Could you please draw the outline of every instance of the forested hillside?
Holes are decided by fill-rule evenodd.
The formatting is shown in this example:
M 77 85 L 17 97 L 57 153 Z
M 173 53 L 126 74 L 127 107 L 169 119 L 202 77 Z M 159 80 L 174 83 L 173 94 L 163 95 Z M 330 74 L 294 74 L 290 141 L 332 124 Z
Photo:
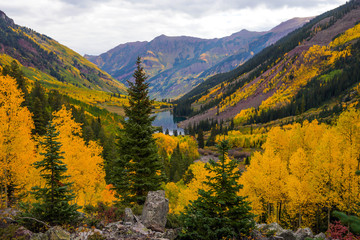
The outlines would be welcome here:
M 126 92 L 124 86 L 81 56 L 51 39 L 26 28 L 18 26 L 0 11 L 0 191 L 0 239 L 52 240 L 52 236 L 61 236 L 65 239 L 111 240 L 116 239 L 192 239 L 317 240 L 332 239 L 347 240 L 360 239 L 360 0 L 352 0 L 344 5 L 316 17 L 308 23 L 255 55 L 245 63 L 229 72 L 214 75 L 175 102 L 174 114 L 188 118 L 179 124 L 184 127 L 184 135 L 154 126 L 154 109 L 170 111 L 171 104 L 167 99 L 161 102 L 154 101 L 151 96 L 152 80 L 146 76 L 152 61 L 156 62 L 157 58 L 137 57 L 135 61 L 121 65 L 133 78 L 128 81 Z M 138 43 L 120 47 L 125 52 L 137 52 L 145 43 Z M 157 41 L 170 44 L 170 40 L 162 36 Z M 241 32 L 252 37 L 261 38 L 257 33 Z M 281 25 L 272 31 L 285 34 Z M 153 72 L 158 71 L 160 66 L 153 64 Z M 203 55 L 203 61 L 212 59 Z
M 39 80 L 48 88 L 53 89 L 57 89 L 80 100 L 81 97 L 89 101 L 92 97 L 90 96 L 92 93 L 96 100 L 100 99 L 109 98 L 110 93 L 122 94 L 125 93 L 125 87 L 114 79 L 108 74 L 100 69 L 77 53 L 45 35 L 40 34 L 28 28 L 16 25 L 13 20 L 7 17 L 5 13 L 0 12 L 0 65 L 9 65 L 13 60 L 17 61 L 19 66 L 23 66 L 23 70 L 26 77 L 33 81 Z
M 179 115 L 196 116 L 184 122 L 182 126 L 205 119 L 229 120 L 233 118 L 237 124 L 263 123 L 280 118 L 299 115 L 312 108 L 317 108 L 329 101 L 347 93 L 358 80 L 358 52 L 359 46 L 358 41 L 359 1 L 352 1 L 345 5 L 316 17 L 303 27 L 290 34 L 275 44 L 263 50 L 246 63 L 230 72 L 214 76 L 203 83 L 180 99 L 174 113 Z M 332 104 L 324 109 L 334 108 L 336 104 Z

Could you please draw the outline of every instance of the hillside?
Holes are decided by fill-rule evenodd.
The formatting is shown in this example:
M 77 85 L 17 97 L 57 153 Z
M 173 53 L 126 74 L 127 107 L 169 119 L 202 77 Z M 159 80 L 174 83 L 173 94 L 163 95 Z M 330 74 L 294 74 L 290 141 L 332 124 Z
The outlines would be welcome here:
M 272 44 L 290 32 L 308 22 L 312 18 L 294 18 L 279 25 L 269 31 L 263 32 L 255 32 L 244 30 L 219 39 L 203 39 L 183 36 L 177 37 L 171 37 L 163 35 L 157 37 L 149 42 L 137 42 L 122 44 L 98 56 L 84 56 L 124 84 L 130 77 L 134 70 L 134 62 L 138 56 L 142 56 L 144 67 L 149 75 L 150 89 L 150 94 L 158 99 L 165 98 L 176 98 L 188 92 L 210 76 L 219 73 L 226 72 L 242 64 L 264 48 Z
M 351 1 L 345 5 L 316 17 L 303 27 L 295 31 L 253 57 L 250 61 L 232 71 L 222 74 L 213 76 L 184 96 L 178 102 L 178 108 L 174 111 L 179 115 L 194 116 L 181 123 L 182 127 L 207 119 L 228 120 L 233 119 L 238 124 L 263 123 L 290 116 L 301 115 L 306 118 L 312 118 L 320 115 L 327 116 L 341 108 L 342 99 L 346 98 L 350 102 L 358 97 L 354 88 L 359 80 L 359 41 L 360 1 Z M 319 109 L 310 114 L 309 109 Z
M 98 67 L 77 53 L 47 36 L 36 32 L 28 28 L 16 25 L 13 20 L 6 16 L 4 12 L 0 11 L 0 65 L 7 65 L 14 59 L 18 61 L 24 68 L 23 70 L 28 78 L 32 80 L 40 80 L 49 88 L 58 88 L 63 89 L 69 93 L 86 91 L 90 92 L 117 93 L 124 93 L 125 89 L 124 85 L 118 82 L 107 73 L 98 68 Z M 68 90 L 70 88 L 73 90 Z

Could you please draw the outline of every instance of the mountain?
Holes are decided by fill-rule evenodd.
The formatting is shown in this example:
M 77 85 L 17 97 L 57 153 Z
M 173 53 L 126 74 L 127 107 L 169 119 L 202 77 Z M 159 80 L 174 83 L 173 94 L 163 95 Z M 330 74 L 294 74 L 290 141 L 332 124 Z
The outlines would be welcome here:
M 359 83 L 360 79 L 360 0 L 352 0 L 344 5 L 316 17 L 302 27 L 289 34 L 272 45 L 264 49 L 244 64 L 231 71 L 213 76 L 202 83 L 179 99 L 175 111 L 176 115 L 189 116 L 191 117 L 180 124 L 183 127 L 211 119 L 219 121 L 233 119 L 236 124 L 244 124 L 265 123 L 276 120 L 283 124 L 289 121 L 294 121 L 306 119 L 325 119 L 339 112 L 346 104 L 356 104 L 360 99 Z
M 13 20 L 8 17 L 4 12 L 0 11 L 0 66 L 9 65 L 11 61 L 16 60 L 22 67 L 27 77 L 32 80 L 41 80 L 46 87 L 66 89 L 69 90 L 85 91 L 87 90 L 114 93 L 125 93 L 125 86 L 117 81 L 108 74 L 86 59 L 77 53 L 47 36 L 36 32 L 28 28 L 16 25 Z
M 183 95 L 195 87 L 200 83 L 210 76 L 215 74 L 228 71 L 242 64 L 265 47 L 272 44 L 290 32 L 308 22 L 312 18 L 294 18 L 279 25 L 269 31 L 263 32 L 254 32 L 246 30 L 241 31 L 220 39 L 203 39 L 183 36 L 175 37 L 171 37 L 163 35 L 157 37 L 149 42 L 135 42 L 122 44 L 98 56 L 93 56 L 85 55 L 86 58 L 124 84 L 130 78 L 135 68 L 134 62 L 139 55 L 143 60 L 143 65 L 149 77 L 150 87 L 150 94 L 158 99 L 165 98 L 176 98 Z

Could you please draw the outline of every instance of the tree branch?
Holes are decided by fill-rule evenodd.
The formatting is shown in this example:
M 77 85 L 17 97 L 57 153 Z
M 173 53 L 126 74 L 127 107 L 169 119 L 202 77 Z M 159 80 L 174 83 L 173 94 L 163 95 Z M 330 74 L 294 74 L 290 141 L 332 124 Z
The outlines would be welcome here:
M 51 228 L 51 226 L 44 222 L 35 218 L 29 217 L 17 217 L 20 219 L 26 219 L 33 220 L 42 224 L 49 228 Z M 17 222 L 17 221 L 11 218 L 7 217 L 6 217 L 3 219 L 10 221 Z

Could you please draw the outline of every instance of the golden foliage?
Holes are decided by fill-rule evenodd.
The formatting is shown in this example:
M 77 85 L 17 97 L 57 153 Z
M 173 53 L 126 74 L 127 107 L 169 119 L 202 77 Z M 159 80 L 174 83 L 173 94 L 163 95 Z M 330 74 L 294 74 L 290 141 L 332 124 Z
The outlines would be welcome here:
M 183 211 L 184 207 L 189 204 L 190 201 L 195 201 L 198 197 L 198 191 L 201 189 L 207 190 L 207 186 L 202 183 L 206 180 L 206 176 L 212 176 L 210 172 L 204 168 L 205 163 L 201 162 L 196 162 L 190 166 L 188 172 L 190 172 L 194 175 L 190 182 L 186 184 L 182 181 L 180 181 L 176 184 L 172 182 L 166 184 L 165 187 L 166 196 L 169 200 L 170 213 L 178 214 Z
M 335 207 L 342 211 L 353 212 L 359 210 L 358 202 L 360 201 L 360 182 L 355 173 L 359 169 L 360 139 L 360 112 L 350 108 L 339 117 L 336 126 L 328 127 L 315 121 L 310 123 L 306 121 L 302 124 L 294 124 L 282 127 L 275 127 L 269 131 L 266 143 L 263 145 L 264 153 L 257 153 L 252 157 L 250 166 L 246 170 L 239 182 L 245 186 L 240 194 L 249 196 L 249 200 L 252 202 L 253 210 L 259 216 L 265 216 L 268 222 L 279 221 L 280 215 L 282 220 L 290 223 L 290 219 L 298 218 L 298 223 L 295 227 L 307 226 L 312 228 L 316 223 L 316 212 L 322 208 L 331 209 Z M 286 208 L 286 216 L 283 212 Z
M 321 46 L 317 45 L 311 46 L 308 50 L 303 52 L 300 56 L 295 56 L 291 58 L 286 54 L 282 58 L 277 60 L 275 66 L 259 76 L 257 80 L 245 85 L 234 93 L 223 100 L 220 104 L 220 111 L 224 111 L 228 106 L 233 106 L 242 100 L 244 100 L 253 95 L 258 89 L 262 89 L 262 93 L 265 94 L 272 90 L 271 96 L 264 100 L 259 107 L 259 110 L 265 110 L 270 108 L 274 108 L 289 104 L 298 91 L 312 79 L 320 74 L 325 70 L 333 66 L 336 61 L 350 55 L 350 47 L 344 44 L 360 37 L 359 33 L 360 23 L 353 28 L 350 29 L 340 36 L 335 39 L 327 46 Z M 250 118 L 255 112 L 251 109 L 244 109 L 235 117 L 236 123 L 240 124 Z
M 17 186 L 20 192 L 18 193 L 26 193 L 30 188 L 28 183 L 36 180 L 32 176 L 35 171 L 30 165 L 36 161 L 35 148 L 35 144 L 31 137 L 31 131 L 33 128 L 33 122 L 29 110 L 25 107 L 21 106 L 24 100 L 21 92 L 17 87 L 16 79 L 6 76 L 0 76 L 0 170 L 0 184 L 1 189 L 0 196 L 0 207 L 5 205 L 7 207 L 8 203 L 7 194 L 3 194 L 8 191 L 8 186 Z
M 175 137 L 175 136 L 166 135 L 162 133 L 156 133 L 152 135 L 155 139 L 158 147 L 158 152 L 160 156 L 166 156 L 169 160 L 178 143 L 179 144 L 180 152 L 188 157 L 189 157 L 194 160 L 198 158 L 199 156 L 197 144 L 196 140 L 193 137 L 180 135 Z
M 64 106 L 59 111 L 53 114 L 54 118 L 53 121 L 56 126 L 56 129 L 60 132 L 59 139 L 62 145 L 61 151 L 64 151 L 64 163 L 67 164 L 68 171 L 67 172 L 70 176 L 70 182 L 74 182 L 73 189 L 76 195 L 76 204 L 83 206 L 89 204 L 94 204 L 98 201 L 110 202 L 116 199 L 114 197 L 111 193 L 104 180 L 105 174 L 103 167 L 103 160 L 101 156 L 102 149 L 96 142 L 90 141 L 87 145 L 81 136 L 81 125 L 75 122 L 70 111 L 68 111 Z

